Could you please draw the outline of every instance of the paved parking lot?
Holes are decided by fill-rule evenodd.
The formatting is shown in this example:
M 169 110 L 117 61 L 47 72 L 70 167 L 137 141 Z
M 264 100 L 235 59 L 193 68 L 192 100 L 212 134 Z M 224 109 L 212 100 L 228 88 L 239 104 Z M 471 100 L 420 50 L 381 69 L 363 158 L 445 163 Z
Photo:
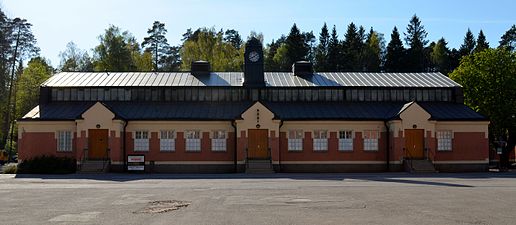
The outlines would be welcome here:
M 0 175 L 0 224 L 516 224 L 516 173 L 443 174 L 417 175 L 402 173 L 380 173 L 376 174 L 283 174 L 261 175 L 234 174 L 214 175 L 103 174 L 99 175 L 76 174 L 68 175 Z

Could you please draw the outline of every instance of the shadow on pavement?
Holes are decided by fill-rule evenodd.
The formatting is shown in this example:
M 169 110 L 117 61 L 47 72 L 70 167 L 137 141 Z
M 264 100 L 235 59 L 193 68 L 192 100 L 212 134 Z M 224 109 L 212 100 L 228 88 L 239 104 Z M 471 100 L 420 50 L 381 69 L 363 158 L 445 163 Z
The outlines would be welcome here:
M 71 174 L 57 175 L 35 174 L 17 174 L 14 179 L 25 179 L 27 178 L 55 180 L 66 179 L 124 182 L 144 180 L 167 179 L 173 179 L 177 180 L 184 179 L 216 179 L 220 180 L 229 179 L 262 179 L 313 180 L 344 181 L 348 180 L 356 180 L 410 184 L 456 187 L 475 187 L 468 185 L 456 184 L 419 178 L 430 178 L 434 179 L 445 178 L 461 179 L 465 180 L 499 178 L 516 178 L 516 173 L 447 173 L 425 174 L 397 173 L 285 173 L 263 174 L 247 174 L 243 173 L 223 174 L 147 174 L 115 173 L 93 174 Z

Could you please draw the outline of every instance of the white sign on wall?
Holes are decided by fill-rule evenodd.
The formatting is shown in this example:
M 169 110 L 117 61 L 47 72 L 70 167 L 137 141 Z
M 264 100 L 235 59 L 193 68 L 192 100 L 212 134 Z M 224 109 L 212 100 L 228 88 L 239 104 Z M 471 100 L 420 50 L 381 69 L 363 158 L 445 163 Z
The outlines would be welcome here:
M 143 155 L 129 155 L 127 159 L 127 170 L 130 171 L 144 171 L 145 167 L 145 156 Z

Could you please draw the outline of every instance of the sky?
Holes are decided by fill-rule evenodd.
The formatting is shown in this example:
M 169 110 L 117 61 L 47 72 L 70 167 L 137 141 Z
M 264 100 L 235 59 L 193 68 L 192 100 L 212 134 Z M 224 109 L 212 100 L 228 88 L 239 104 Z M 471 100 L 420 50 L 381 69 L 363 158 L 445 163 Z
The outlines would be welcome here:
M 64 50 L 68 42 L 73 41 L 82 49 L 88 50 L 91 57 L 91 49 L 99 44 L 98 36 L 111 24 L 129 31 L 141 43 L 152 23 L 157 20 L 164 23 L 168 31 L 167 38 L 170 44 L 175 45 L 179 44 L 183 34 L 188 28 L 211 27 L 237 30 L 245 39 L 251 31 L 262 32 L 266 43 L 288 33 L 295 22 L 302 31 L 313 31 L 317 37 L 325 21 L 329 27 L 336 26 L 341 40 L 349 22 L 364 26 L 367 30 L 371 27 L 384 35 L 388 43 L 394 25 L 403 33 L 411 17 L 415 14 L 420 18 L 428 34 L 427 40 L 435 41 L 442 37 L 446 38 L 449 47 L 458 48 L 462 42 L 468 28 L 477 36 L 481 28 L 492 46 L 497 46 L 501 36 L 516 22 L 516 0 L 433 0 L 429 1 L 411 0 L 348 0 L 333 1 L 281 0 L 193 0 L 189 1 L 171 0 L 45 0 L 0 0 L 0 6 L 9 18 L 21 17 L 33 24 L 32 29 L 41 50 L 41 55 L 50 60 L 53 66 L 59 66 L 59 53 Z

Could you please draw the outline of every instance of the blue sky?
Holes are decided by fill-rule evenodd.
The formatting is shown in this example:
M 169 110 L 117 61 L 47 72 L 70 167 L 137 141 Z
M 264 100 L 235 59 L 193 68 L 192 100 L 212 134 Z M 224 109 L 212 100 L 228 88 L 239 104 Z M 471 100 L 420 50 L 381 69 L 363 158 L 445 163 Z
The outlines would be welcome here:
M 412 15 L 417 14 L 428 32 L 428 40 L 433 41 L 443 37 L 448 41 L 450 47 L 459 47 L 469 26 L 476 37 L 481 28 L 492 46 L 497 45 L 501 35 L 516 22 L 516 0 L 435 0 L 431 1 L 405 0 L 365 0 L 359 1 L 343 0 L 339 1 L 271 0 L 260 1 L 230 0 L 201 0 L 183 1 L 147 0 L 143 1 L 117 0 L 48 0 L 44 1 L 32 0 L 0 0 L 0 4 L 4 12 L 10 17 L 23 17 L 34 25 L 33 30 L 41 50 L 41 55 L 51 60 L 54 67 L 59 64 L 58 54 L 65 49 L 67 43 L 72 40 L 82 49 L 90 50 L 99 42 L 97 38 L 110 24 L 118 26 L 124 30 L 128 30 L 141 42 L 147 30 L 155 20 L 164 22 L 168 31 L 167 39 L 174 45 L 180 43 L 181 36 L 187 28 L 210 27 L 238 30 L 242 36 L 247 37 L 250 31 L 262 32 L 267 42 L 289 32 L 294 21 L 302 31 L 312 30 L 318 35 L 324 22 L 331 26 L 336 25 L 341 40 L 347 25 L 352 21 L 367 28 L 372 27 L 384 35 L 388 42 L 393 27 L 397 26 L 400 31 L 404 31 Z

